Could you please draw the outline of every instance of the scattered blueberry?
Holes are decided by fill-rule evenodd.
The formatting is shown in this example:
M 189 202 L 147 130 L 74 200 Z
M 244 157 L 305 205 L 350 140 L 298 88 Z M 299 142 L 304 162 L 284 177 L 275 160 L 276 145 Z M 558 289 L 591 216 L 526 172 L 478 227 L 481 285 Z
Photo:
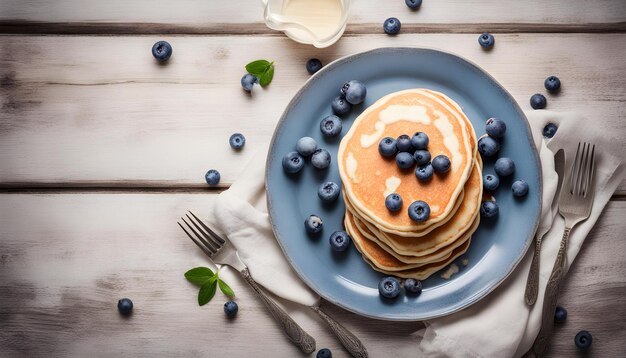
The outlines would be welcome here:
M 583 349 L 587 349 L 591 346 L 592 342 L 592 335 L 587 331 L 583 330 L 579 332 L 578 332 L 575 337 L 575 343 L 578 348 Z
M 530 99 L 530 104 L 533 109 L 544 109 L 547 105 L 547 101 L 546 97 L 541 94 L 536 94 L 532 95 Z
M 408 135 L 404 134 L 398 137 L 396 141 L 396 146 L 399 152 L 411 152 L 413 151 L 413 147 L 411 142 L 411 138 Z
M 343 115 L 348 113 L 351 109 L 351 104 L 345 99 L 340 96 L 336 97 L 331 103 L 331 107 L 334 114 L 339 115 Z
M 385 205 L 388 210 L 392 212 L 396 212 L 400 210 L 402 206 L 403 202 L 403 201 L 400 195 L 396 193 L 392 193 L 387 196 L 385 200 Z
M 550 76 L 544 81 L 544 85 L 547 91 L 553 92 L 557 91 L 560 89 L 561 83 L 558 77 L 554 76 Z
M 555 312 L 555 314 L 554 319 L 555 323 L 564 323 L 567 317 L 567 310 L 564 308 L 560 306 L 557 306 Z
M 419 222 L 423 222 L 429 219 L 430 213 L 430 208 L 428 204 L 423 201 L 419 200 L 414 202 L 409 206 L 408 210 L 408 214 L 410 218 L 414 221 Z
M 351 241 L 351 239 L 345 231 L 339 230 L 332 233 L 329 239 L 330 244 L 331 248 L 336 251 L 341 252 L 345 251 L 348 247 Z
M 527 182 L 523 180 L 516 180 L 512 185 L 512 191 L 514 196 L 519 197 L 521 197 L 526 196 L 529 190 L 529 186 Z
M 248 92 L 250 92 L 253 88 L 254 84 L 258 82 L 258 78 L 255 76 L 251 74 L 246 74 L 242 77 L 241 82 L 241 84 L 244 90 Z
M 429 138 L 427 134 L 423 132 L 416 132 L 411 139 L 411 143 L 415 149 L 420 150 L 426 150 L 428 146 L 429 142 Z
M 313 74 L 320 70 L 323 66 L 321 61 L 320 60 L 316 58 L 311 58 L 313 59 L 309 59 L 306 63 L 306 68 L 309 74 Z
M 341 121 L 337 116 L 333 115 L 329 115 L 323 119 L 320 123 L 320 129 L 323 135 L 330 137 L 334 137 L 340 134 L 342 129 L 342 125 Z
M 320 349 L 317 353 L 316 358 L 332 358 L 332 352 L 327 348 L 322 348 L 324 349 Z
M 315 215 L 310 215 L 305 219 L 304 224 L 306 231 L 311 234 L 316 234 L 322 231 L 323 227 L 323 222 L 321 218 Z
M 431 158 L 431 153 L 425 150 L 418 150 L 414 152 L 414 157 L 415 161 L 418 166 L 424 165 L 430 162 Z
M 282 161 L 282 165 L 285 172 L 293 174 L 299 172 L 303 168 L 304 164 L 304 158 L 297 152 L 289 152 L 283 157 Z
M 304 157 L 307 157 L 311 155 L 317 148 L 317 144 L 315 140 L 313 138 L 309 137 L 302 137 L 297 141 L 296 145 L 296 149 L 298 153 Z
M 331 202 L 335 201 L 339 197 L 340 189 L 339 185 L 333 182 L 327 182 L 320 185 L 317 192 L 318 196 L 322 201 L 327 202 Z
M 232 301 L 229 301 L 224 304 L 224 311 L 227 317 L 231 317 L 229 318 L 235 317 L 238 311 L 238 306 L 236 302 Z
M 155 58 L 159 61 L 167 61 L 171 56 L 173 51 L 171 46 L 168 42 L 164 41 L 158 41 L 153 45 L 152 49 L 152 53 Z
M 405 291 L 414 295 L 418 295 L 421 294 L 422 290 L 422 283 L 421 281 L 410 278 L 409 278 L 404 281 L 404 285 Z
M 548 123 L 543 129 L 543 136 L 547 138 L 553 138 L 556 133 L 558 129 L 558 128 L 555 124 L 551 123 Z
M 493 118 L 489 118 L 486 122 L 486 131 L 489 136 L 495 138 L 502 138 L 504 135 L 506 131 L 506 126 L 505 122 L 497 118 L 491 117 Z
M 220 172 L 214 169 L 210 169 L 205 175 L 205 179 L 207 183 L 208 184 L 212 186 L 217 185 L 219 182 L 221 177 Z
M 400 282 L 396 278 L 388 276 L 389 277 L 383 277 L 380 281 L 378 287 L 380 295 L 386 298 L 396 298 L 400 293 Z
M 396 154 L 397 150 L 396 141 L 394 138 L 389 137 L 385 137 L 379 142 L 379 146 L 378 148 L 381 155 L 386 157 L 390 157 Z
M 493 35 L 489 33 L 484 33 L 479 36 L 478 41 L 481 47 L 485 49 L 489 49 L 493 47 L 495 43 L 495 39 Z
M 427 163 L 426 165 L 418 166 L 415 170 L 415 175 L 419 181 L 424 182 L 425 182 L 431 179 L 434 173 L 434 169 L 431 163 Z
M 437 155 L 432 161 L 432 165 L 435 172 L 440 173 L 445 173 L 449 171 L 451 166 L 451 164 L 450 160 L 447 156 L 443 155 Z
M 478 150 L 480 154 L 484 157 L 492 157 L 500 150 L 501 146 L 499 142 L 493 138 L 489 136 L 484 136 L 478 140 Z
M 481 216 L 487 219 L 493 218 L 498 215 L 499 211 L 499 208 L 496 202 L 492 201 L 485 201 L 481 203 L 480 212 Z
M 324 169 L 328 167 L 330 165 L 331 159 L 330 153 L 328 151 L 324 149 L 318 148 L 318 149 L 314 151 L 311 157 L 311 162 L 314 167 L 320 169 Z
M 497 175 L 491 174 L 486 174 L 483 179 L 483 185 L 484 189 L 491 191 L 493 191 L 497 189 L 499 185 L 499 178 Z
M 118 306 L 117 304 L 118 310 L 119 312 L 124 315 L 128 315 L 132 312 L 133 308 L 133 303 L 130 299 L 126 298 L 121 298 L 123 299 L 118 300 Z
M 498 176 L 503 177 L 508 176 L 514 173 L 515 169 L 515 165 L 512 159 L 505 157 L 503 157 L 498 159 L 495 163 L 494 168 L 495 171 Z
M 400 20 L 394 17 L 389 17 L 391 18 L 386 19 L 383 25 L 384 32 L 391 35 L 396 35 L 394 34 L 400 33 L 399 32 L 401 28 L 401 24 Z
M 245 137 L 240 133 L 233 133 L 229 139 L 229 143 L 232 149 L 242 149 L 245 144 Z
M 411 9 L 413 10 L 417 9 L 421 6 L 422 2 L 422 0 L 405 0 L 406 5 Z
M 343 85 L 340 91 L 341 96 L 343 96 L 350 104 L 355 105 L 363 102 L 366 96 L 367 92 L 366 87 L 363 82 L 356 80 L 350 80 Z
M 407 169 L 412 167 L 415 163 L 415 161 L 413 157 L 410 153 L 406 152 L 401 152 L 396 155 L 396 162 L 398 166 L 402 169 Z

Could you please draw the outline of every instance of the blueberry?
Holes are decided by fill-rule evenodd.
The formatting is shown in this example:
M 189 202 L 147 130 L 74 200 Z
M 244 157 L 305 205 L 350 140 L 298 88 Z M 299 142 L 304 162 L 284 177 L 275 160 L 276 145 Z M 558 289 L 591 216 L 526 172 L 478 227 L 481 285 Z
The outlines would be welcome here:
M 559 90 L 561 85 L 561 83 L 558 77 L 554 76 L 549 76 L 544 82 L 545 89 L 551 92 L 555 92 Z
M 413 147 L 411 142 L 411 138 L 407 135 L 403 134 L 398 137 L 396 141 L 396 146 L 399 152 L 412 152 L 414 148 Z
M 437 155 L 432 161 L 432 165 L 435 172 L 440 173 L 445 173 L 449 171 L 451 166 L 451 164 L 450 160 L 447 156 L 443 155 Z
M 480 212 L 481 216 L 487 219 L 493 218 L 497 216 L 499 212 L 499 208 L 496 202 L 492 201 L 485 201 L 481 203 Z
M 293 174 L 299 172 L 303 168 L 304 164 L 304 160 L 302 156 L 297 152 L 289 152 L 283 157 L 282 161 L 282 165 L 285 172 Z
M 489 49 L 493 47 L 495 43 L 495 39 L 493 35 L 489 33 L 484 33 L 479 36 L 478 41 L 481 47 L 485 49 Z
M 430 162 L 431 158 L 431 153 L 425 150 L 418 150 L 414 152 L 414 157 L 415 161 L 418 166 L 424 165 Z
M 536 94 L 532 95 L 530 99 L 530 104 L 533 109 L 544 109 L 547 105 L 547 101 L 546 97 L 541 94 Z
M 245 74 L 241 79 L 241 84 L 244 90 L 248 92 L 250 92 L 253 88 L 254 84 L 258 82 L 258 78 L 255 76 L 251 74 Z
M 403 202 L 403 201 L 400 195 L 396 193 L 392 193 L 387 196 L 385 200 L 385 205 L 388 210 L 392 212 L 396 212 L 400 210 L 402 206 Z
M 400 282 L 396 278 L 388 276 L 389 277 L 384 277 L 379 281 L 378 288 L 380 295 L 386 298 L 396 298 L 400 293 Z
M 329 238 L 330 245 L 332 249 L 336 251 L 341 252 L 345 251 L 348 247 L 351 241 L 351 239 L 345 231 L 340 230 L 333 232 Z
M 218 184 L 220 180 L 221 177 L 220 172 L 214 169 L 210 169 L 205 175 L 205 179 L 208 185 L 214 186 Z
M 331 158 L 330 154 L 327 150 L 319 148 L 318 149 L 314 151 L 311 157 L 311 162 L 314 167 L 319 169 L 323 169 L 327 168 L 330 164 L 331 162 Z
M 489 136 L 485 136 L 478 140 L 478 150 L 480 154 L 484 157 L 491 157 L 495 155 L 501 148 L 501 146 L 499 142 L 493 138 Z
M 424 182 L 425 182 L 431 179 L 434 173 L 434 169 L 432 165 L 433 164 L 427 163 L 426 165 L 418 166 L 415 170 L 415 175 L 419 181 Z
M 418 295 L 421 294 L 422 290 L 422 283 L 421 281 L 410 278 L 409 278 L 404 281 L 404 285 L 405 291 L 414 295 Z
M 523 180 L 516 180 L 512 185 L 512 191 L 514 196 L 519 197 L 521 197 L 526 196 L 529 190 L 529 186 L 528 183 Z
M 408 210 L 408 214 L 411 220 L 418 222 L 423 222 L 429 219 L 430 213 L 430 208 L 428 204 L 423 201 L 419 200 L 414 202 L 409 206 Z
M 548 123 L 543 129 L 543 136 L 547 138 L 553 138 L 556 133 L 558 129 L 558 128 L 555 124 L 551 123 Z
M 320 129 L 323 135 L 330 137 L 334 137 L 340 134 L 342 129 L 342 125 L 341 121 L 337 116 L 333 115 L 329 115 L 323 119 L 320 123 Z
M 503 177 L 508 176 L 514 173 L 515 169 L 515 165 L 512 159 L 505 157 L 503 157 L 498 159 L 495 163 L 494 168 L 495 171 L 498 176 Z
M 298 153 L 304 157 L 307 157 L 311 155 L 317 148 L 317 144 L 315 140 L 313 138 L 309 137 L 302 137 L 297 141 L 296 145 L 296 149 Z
M 245 144 L 245 137 L 240 133 L 233 133 L 229 139 L 229 143 L 232 149 L 242 149 Z
M 495 138 L 502 138 L 505 134 L 506 130 L 506 126 L 505 122 L 497 118 L 489 118 L 486 122 L 486 131 L 489 136 Z
M 383 25 L 384 32 L 390 35 L 393 35 L 398 34 L 401 28 L 401 24 L 400 20 L 394 17 L 389 17 L 391 18 L 386 19 Z
M 429 142 L 429 138 L 427 134 L 423 132 L 416 132 L 411 139 L 411 143 L 414 148 L 419 150 L 423 150 L 427 149 Z
M 168 42 L 164 41 L 158 41 L 153 45 L 152 49 L 152 53 L 155 58 L 159 61 L 164 62 L 162 61 L 167 61 L 171 56 L 173 51 L 171 46 Z
M 415 161 L 413 157 L 410 153 L 405 152 L 401 152 L 396 155 L 396 162 L 398 166 L 402 169 L 407 169 L 412 167 L 415 163 Z
M 133 303 L 130 299 L 126 298 L 121 298 L 123 299 L 118 300 L 118 304 L 117 307 L 119 312 L 124 315 L 128 315 L 132 312 L 133 308 Z
M 484 189 L 491 191 L 493 191 L 497 189 L 499 185 L 499 178 L 497 175 L 491 174 L 486 174 L 483 179 L 483 185 Z
M 309 59 L 306 63 L 306 68 L 309 74 L 313 74 L 320 70 L 323 66 L 321 61 L 320 60 L 316 58 L 311 58 L 313 59 Z
M 232 301 L 229 301 L 224 304 L 224 311 L 227 317 L 231 318 L 236 316 L 236 315 L 238 311 L 238 306 L 236 302 Z
M 332 358 L 332 352 L 327 348 L 322 348 L 324 349 L 320 349 L 317 353 L 316 358 Z
M 339 185 L 333 182 L 327 182 L 320 185 L 317 192 L 318 196 L 322 201 L 327 202 L 332 202 L 338 199 L 340 193 L 340 189 Z
M 411 9 L 413 10 L 417 9 L 421 6 L 422 2 L 422 0 L 405 0 L 406 5 Z
M 575 343 L 578 348 L 583 349 L 587 349 L 591 346 L 592 342 L 592 335 L 587 331 L 583 330 L 579 332 L 578 332 L 575 337 Z
M 343 85 L 340 91 L 341 96 L 345 98 L 350 104 L 355 105 L 363 102 L 366 96 L 367 92 L 366 87 L 363 82 L 356 80 L 350 80 Z
M 304 223 L 305 229 L 308 233 L 312 234 L 316 234 L 322 231 L 323 227 L 323 222 L 321 218 L 315 215 L 310 215 L 305 219 Z
M 567 317 L 567 310 L 564 308 L 560 306 L 557 306 L 555 312 L 555 314 L 554 319 L 555 323 L 564 323 Z
M 384 137 L 379 143 L 379 147 L 378 145 L 379 152 L 382 156 L 389 157 L 390 157 L 396 154 L 397 150 L 397 142 L 394 138 L 388 137 Z
M 345 99 L 340 96 L 336 97 L 331 103 L 331 107 L 334 114 L 339 115 L 343 115 L 348 113 L 351 109 L 351 104 Z

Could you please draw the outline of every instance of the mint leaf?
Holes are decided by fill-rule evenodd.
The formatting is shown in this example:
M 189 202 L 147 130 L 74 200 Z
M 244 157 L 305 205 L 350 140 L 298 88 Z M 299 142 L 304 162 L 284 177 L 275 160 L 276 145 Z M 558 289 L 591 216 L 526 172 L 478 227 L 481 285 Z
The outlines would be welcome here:
M 209 302 L 214 296 L 216 292 L 217 286 L 217 276 L 213 276 L 205 283 L 201 287 L 198 294 L 198 305 L 202 306 Z
M 264 87 L 271 83 L 274 73 L 274 69 L 273 65 L 271 65 L 266 72 L 265 72 L 259 76 L 259 84 L 263 87 Z
M 249 73 L 258 77 L 262 75 L 271 65 L 270 61 L 264 60 L 257 60 L 252 62 L 251 62 L 245 66 L 245 67 L 248 72 Z
M 184 274 L 186 279 L 190 282 L 196 284 L 201 285 L 208 281 L 212 277 L 215 275 L 212 270 L 206 267 L 198 267 L 191 269 Z
M 233 298 L 235 295 L 234 291 L 223 281 L 220 279 L 218 279 L 218 283 L 219 287 L 223 294 L 224 294 L 230 298 Z

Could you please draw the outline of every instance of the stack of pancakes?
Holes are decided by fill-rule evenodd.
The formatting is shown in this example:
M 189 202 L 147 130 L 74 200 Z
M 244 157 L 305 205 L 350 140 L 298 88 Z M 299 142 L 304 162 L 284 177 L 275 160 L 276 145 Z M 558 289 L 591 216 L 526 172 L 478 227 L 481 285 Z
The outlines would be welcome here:
M 479 211 L 482 195 L 482 163 L 476 149 L 477 141 L 473 127 L 458 104 L 443 94 L 435 91 L 423 89 L 411 89 L 390 94 L 380 99 L 364 111 L 356 120 L 340 144 L 338 155 L 338 165 L 343 187 L 343 196 L 346 207 L 344 222 L 346 230 L 364 259 L 376 270 L 398 277 L 424 279 L 447 265 L 467 250 L 473 233 L 479 224 Z M 414 169 L 403 170 L 398 167 L 394 159 L 381 156 L 378 151 L 378 144 L 383 137 L 396 138 L 404 133 L 410 136 L 417 132 L 425 132 L 430 140 L 427 149 L 433 158 L 441 153 L 451 159 L 451 170 L 443 175 L 436 173 L 428 182 L 419 182 L 414 173 Z M 420 223 L 411 220 L 408 214 L 408 206 L 416 200 L 424 200 L 430 207 L 430 219 Z M 389 211 L 385 205 L 385 197 L 392 193 L 398 193 L 403 199 L 402 210 L 395 212 Z

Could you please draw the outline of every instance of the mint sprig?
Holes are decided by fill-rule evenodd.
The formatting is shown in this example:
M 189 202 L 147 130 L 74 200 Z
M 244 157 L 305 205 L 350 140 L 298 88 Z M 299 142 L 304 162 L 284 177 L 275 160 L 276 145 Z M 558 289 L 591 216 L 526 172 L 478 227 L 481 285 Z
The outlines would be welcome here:
M 270 84 L 273 78 L 274 74 L 274 61 L 270 62 L 266 60 L 258 60 L 251 62 L 245 66 L 247 72 L 255 76 L 259 79 L 259 84 L 264 87 Z
M 223 293 L 230 298 L 232 298 L 236 295 L 229 285 L 219 278 L 219 271 L 214 273 L 212 270 L 206 267 L 198 267 L 188 270 L 184 275 L 187 280 L 192 283 L 200 286 L 198 294 L 198 304 L 202 306 L 208 303 L 215 295 L 218 286 Z

